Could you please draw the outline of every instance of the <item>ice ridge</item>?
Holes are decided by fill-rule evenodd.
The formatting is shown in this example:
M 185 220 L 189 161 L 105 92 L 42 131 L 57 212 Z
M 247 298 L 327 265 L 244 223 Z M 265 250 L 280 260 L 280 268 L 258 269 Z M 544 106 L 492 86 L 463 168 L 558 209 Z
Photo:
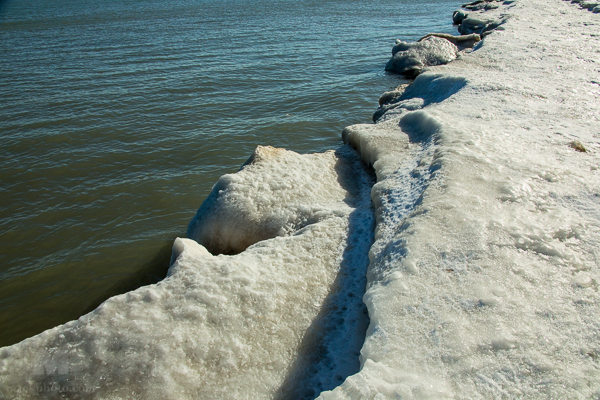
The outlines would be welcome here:
M 477 21 L 506 21 L 471 49 L 467 49 L 446 65 L 426 65 L 413 82 L 383 94 L 372 125 L 354 125 L 344 130 L 344 142 L 351 144 L 376 171 L 377 181 L 372 192 L 377 221 L 374 245 L 371 249 L 365 301 L 371 320 L 361 355 L 361 371 L 345 380 L 338 388 L 321 394 L 319 399 L 384 399 L 597 398 L 600 394 L 598 363 L 600 315 L 599 215 L 600 119 L 596 73 L 599 25 L 594 14 L 580 13 L 561 1 L 523 0 L 516 2 L 475 1 L 456 14 L 462 25 Z

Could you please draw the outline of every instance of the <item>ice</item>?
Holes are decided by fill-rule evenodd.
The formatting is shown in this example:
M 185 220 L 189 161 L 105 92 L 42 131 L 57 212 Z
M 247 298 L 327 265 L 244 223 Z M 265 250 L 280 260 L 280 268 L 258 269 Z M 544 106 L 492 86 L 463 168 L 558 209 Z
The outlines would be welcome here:
M 204 246 L 213 254 L 234 254 L 242 251 L 256 242 L 278 236 L 288 235 L 304 227 L 339 213 L 339 199 L 345 197 L 346 189 L 340 186 L 330 184 L 336 181 L 338 173 L 345 176 L 349 175 L 349 171 L 337 171 L 348 166 L 342 164 L 336 165 L 337 159 L 319 154 L 302 155 L 283 149 L 259 146 L 251 157 L 238 173 L 221 176 L 208 198 L 204 201 L 197 214 L 188 227 L 187 237 L 195 240 Z
M 600 396 L 600 249 L 600 86 L 598 79 L 600 24 L 597 15 L 563 1 L 524 0 L 499 2 L 476 1 L 461 24 L 481 30 L 506 20 L 447 64 L 423 67 L 414 81 L 383 94 L 372 124 L 352 125 L 343 130 L 344 147 L 323 154 L 305 155 L 261 146 L 239 172 L 221 178 L 189 227 L 190 239 L 178 239 L 174 245 L 174 263 L 166 280 L 111 299 L 89 315 L 0 351 L 0 395 L 9 398 L 54 398 L 53 385 L 89 390 L 83 397 L 103 399 L 270 398 L 309 398 L 332 399 L 385 399 L 596 398 Z M 433 35 L 426 40 L 454 45 L 450 40 Z M 373 187 L 366 165 L 374 169 L 376 182 Z
M 385 70 L 403 74 L 412 77 L 419 74 L 421 70 L 427 66 L 444 64 L 450 62 L 456 58 L 458 51 L 457 46 L 445 39 L 434 36 L 431 36 L 420 42 L 409 43 L 398 40 L 392 51 L 392 57 L 386 65 Z
M 490 34 L 470 52 L 445 65 L 426 68 L 411 85 L 384 95 L 376 124 L 347 127 L 344 137 L 376 171 L 378 179 L 372 193 L 377 217 L 376 240 L 371 249 L 367 291 L 364 297 L 371 320 L 361 355 L 361 370 L 334 390 L 322 393 L 320 399 L 439 398 L 594 398 L 600 396 L 600 374 L 597 363 L 600 346 L 599 246 L 600 242 L 600 155 L 600 91 L 596 85 L 600 23 L 596 16 L 565 3 L 532 0 L 503 4 L 497 10 L 472 12 L 468 16 L 480 20 L 508 20 L 501 28 Z
M 270 398 L 280 396 L 291 398 L 316 397 L 321 390 L 333 388 L 347 376 L 358 371 L 359 361 L 357 355 L 363 342 L 368 319 L 361 299 L 366 283 L 367 252 L 372 242 L 373 220 L 370 198 L 371 177 L 353 150 L 346 146 L 322 154 L 304 155 L 281 149 L 259 147 L 246 165 L 237 173 L 222 178 L 192 224 L 191 232 L 217 252 L 241 252 L 236 255 L 212 255 L 204 246 L 190 239 L 176 239 L 173 248 L 173 262 L 166 280 L 108 300 L 92 313 L 0 351 L 0 398 L 55 398 L 61 391 L 68 396 L 98 399 Z M 220 235 L 221 240 L 209 240 L 210 235 Z M 232 245 L 239 239 L 245 249 Z

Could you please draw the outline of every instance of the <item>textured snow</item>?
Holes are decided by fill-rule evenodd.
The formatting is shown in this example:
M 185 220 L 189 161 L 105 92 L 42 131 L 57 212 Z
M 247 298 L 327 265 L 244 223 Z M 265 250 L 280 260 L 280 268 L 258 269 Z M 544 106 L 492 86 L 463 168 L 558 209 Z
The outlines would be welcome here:
M 424 68 L 414 82 L 383 94 L 374 124 L 351 125 L 343 131 L 344 147 L 321 154 L 305 155 L 261 146 L 239 172 L 222 177 L 188 228 L 189 239 L 176 239 L 169 276 L 163 281 L 111 299 L 87 316 L 0 350 L 0 395 L 4 398 L 59 398 L 53 387 L 67 387 L 70 398 L 117 399 L 260 398 L 385 399 L 596 398 L 600 396 L 600 77 L 600 20 L 589 2 L 583 5 L 557 0 L 474 2 L 462 22 L 463 27 L 497 28 L 448 64 Z M 371 187 L 372 179 L 364 165 L 374 168 L 376 183 Z M 361 295 L 370 316 L 366 320 Z
M 176 239 L 173 248 L 173 262 L 166 280 L 108 300 L 92 313 L 0 351 L 0 398 L 56 398 L 61 392 L 71 398 L 112 399 L 218 399 L 299 398 L 316 397 L 321 390 L 333 388 L 359 367 L 358 353 L 363 342 L 368 319 L 361 299 L 366 283 L 367 253 L 372 242 L 373 216 L 370 199 L 371 177 L 354 151 L 347 146 L 321 154 L 303 155 L 281 149 L 259 147 L 249 161 L 238 173 L 225 176 L 216 184 L 211 195 L 191 225 L 202 239 L 209 235 L 228 235 L 249 247 L 237 255 L 211 255 L 205 247 L 190 239 Z M 209 242 L 216 249 L 231 251 L 230 241 Z
M 361 356 L 361 370 L 333 391 L 322 393 L 319 399 L 440 398 L 484 399 L 495 398 L 595 398 L 600 396 L 600 298 L 598 293 L 600 244 L 600 101 L 599 71 L 600 23 L 598 16 L 562 1 L 523 0 L 495 10 L 468 14 L 480 20 L 508 19 L 501 29 L 489 34 L 473 51 L 446 65 L 426 69 L 408 88 L 401 88 L 384 97 L 375 125 L 356 125 L 345 129 L 345 141 L 357 148 L 365 161 L 373 165 L 379 178 L 372 193 L 377 215 L 376 241 L 371 249 L 367 291 L 364 297 L 371 321 Z

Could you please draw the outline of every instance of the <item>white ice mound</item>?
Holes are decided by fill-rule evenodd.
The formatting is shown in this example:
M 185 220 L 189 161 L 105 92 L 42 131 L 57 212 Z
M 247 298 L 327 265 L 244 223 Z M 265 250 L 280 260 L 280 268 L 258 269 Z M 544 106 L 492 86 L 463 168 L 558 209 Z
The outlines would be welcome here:
M 236 238 L 262 237 L 260 230 L 266 225 L 271 235 L 282 233 L 287 235 L 261 241 L 234 256 L 212 255 L 201 245 L 190 239 L 177 239 L 174 244 L 174 261 L 167 278 L 160 282 L 110 299 L 88 315 L 11 346 L 0 349 L 0 398 L 15 399 L 56 398 L 62 394 L 70 398 L 103 399 L 238 399 L 297 398 L 315 396 L 322 390 L 335 387 L 346 376 L 358 370 L 357 354 L 363 342 L 366 322 L 361 296 L 364 291 L 367 253 L 372 240 L 372 213 L 370 203 L 370 178 L 355 152 L 346 145 L 336 151 L 313 155 L 303 155 L 271 148 L 259 148 L 249 164 L 237 174 L 226 178 L 216 186 L 218 208 L 213 202 L 196 224 L 196 231 L 204 232 L 201 223 L 217 224 L 215 216 L 229 220 L 209 232 L 235 235 L 223 242 L 231 249 Z M 227 224 L 243 229 L 243 234 L 234 234 Z M 239 217 L 251 228 L 237 226 Z
M 421 70 L 428 66 L 445 64 L 457 58 L 458 51 L 458 47 L 446 39 L 435 36 L 431 36 L 421 41 L 412 43 L 405 42 L 398 40 L 392 50 L 392 57 L 386 65 L 385 70 L 398 73 L 413 77 L 419 74 Z
M 213 254 L 233 254 L 241 252 L 251 245 L 259 241 L 279 236 L 289 235 L 305 226 L 340 213 L 340 199 L 345 199 L 346 191 L 337 181 L 339 172 L 342 176 L 348 176 L 351 167 L 333 156 L 333 151 L 322 154 L 301 155 L 284 149 L 259 146 L 238 173 L 223 175 L 214 186 L 212 192 L 204 202 L 189 225 L 187 236 L 203 245 Z

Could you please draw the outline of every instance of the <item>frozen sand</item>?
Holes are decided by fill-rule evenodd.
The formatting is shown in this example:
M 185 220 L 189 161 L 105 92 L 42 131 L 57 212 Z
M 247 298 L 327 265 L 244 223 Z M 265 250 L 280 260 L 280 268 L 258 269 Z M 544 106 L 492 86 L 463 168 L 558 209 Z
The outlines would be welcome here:
M 524 0 L 484 12 L 485 19 L 508 15 L 509 20 L 467 54 L 462 53 L 451 64 L 426 69 L 375 124 L 347 128 L 343 136 L 375 170 L 378 179 L 370 195 L 376 208 L 375 244 L 370 248 L 365 300 L 371 321 L 360 356 L 360 370 L 334 390 L 320 394 L 322 399 L 437 398 L 588 398 L 600 395 L 599 244 L 600 240 L 599 121 L 600 16 L 563 1 Z M 357 293 L 360 282 L 339 284 L 344 276 L 357 277 L 370 242 L 369 176 L 343 147 L 336 153 L 302 156 L 280 150 L 266 151 L 265 164 L 254 166 L 259 180 L 245 175 L 225 178 L 214 204 L 224 204 L 239 195 L 251 208 L 209 207 L 206 216 L 229 215 L 224 221 L 247 221 L 243 224 L 211 227 L 247 238 L 246 226 L 269 227 L 268 238 L 233 256 L 214 256 L 193 241 L 182 239 L 175 243 L 176 262 L 163 282 L 111 299 L 91 314 L 0 351 L 0 395 L 14 399 L 15 389 L 81 385 L 93 393 L 69 393 L 70 398 L 298 398 L 302 389 L 325 388 L 345 374 L 355 372 L 353 348 L 361 323 L 359 302 L 342 303 L 340 293 Z M 39 393 L 23 392 L 17 398 L 59 397 L 55 391 L 43 390 Z M 221 250 L 236 253 L 255 240 L 235 249 L 224 241 Z M 303 190 L 320 186 L 330 188 L 321 194 Z M 571 146 L 579 140 L 589 152 L 579 152 Z M 315 321 L 326 328 L 314 336 Z M 316 367 L 305 377 L 303 365 Z M 356 173 L 359 180 L 338 179 Z

